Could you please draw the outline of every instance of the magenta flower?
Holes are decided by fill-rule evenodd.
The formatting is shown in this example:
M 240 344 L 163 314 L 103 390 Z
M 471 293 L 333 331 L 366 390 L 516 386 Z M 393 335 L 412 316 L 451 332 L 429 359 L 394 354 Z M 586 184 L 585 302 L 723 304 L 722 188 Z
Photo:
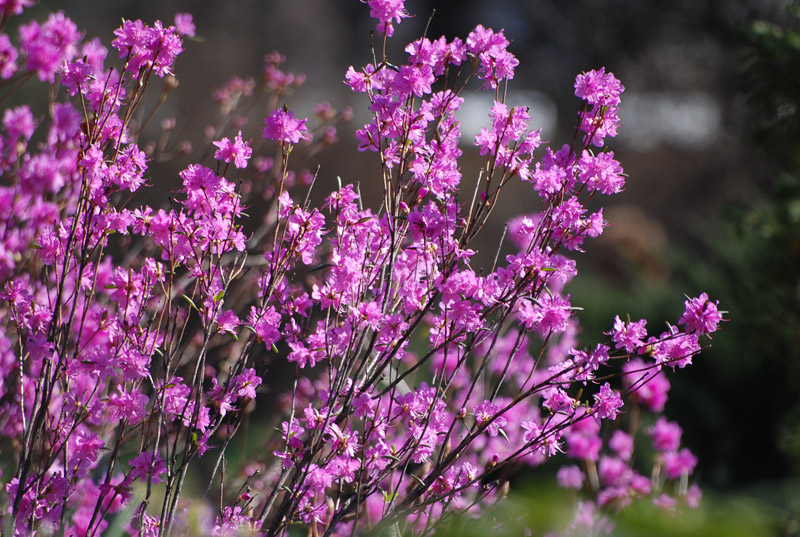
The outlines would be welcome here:
M 239 132 L 232 143 L 228 137 L 212 143 L 219 149 L 215 152 L 214 158 L 228 163 L 233 162 L 236 168 L 245 168 L 252 154 L 252 150 L 248 142 L 242 141 L 241 130 Z
M 11 43 L 10 39 L 7 34 L 2 34 L 0 37 L 0 78 L 5 79 L 9 79 L 17 71 L 18 67 L 17 63 L 18 53 Z
M 368 0 L 367 3 L 370 8 L 370 16 L 378 20 L 377 30 L 381 33 L 385 33 L 387 37 L 391 37 L 394 32 L 392 21 L 400 23 L 402 19 L 410 16 L 405 9 L 405 0 Z
M 661 451 L 677 451 L 680 445 L 682 430 L 680 426 L 674 422 L 669 422 L 666 418 L 661 416 L 652 428 L 647 431 L 651 436 L 654 449 Z
M 296 144 L 303 140 L 311 140 L 311 134 L 306 127 L 307 119 L 295 119 L 293 112 L 280 109 L 271 111 L 269 116 L 265 120 L 265 126 L 263 130 L 263 138 L 274 140 L 284 144 Z
M 620 95 L 625 89 L 620 82 L 612 73 L 606 73 L 604 68 L 597 70 L 592 70 L 584 74 L 577 75 L 575 83 L 575 95 L 593 105 L 612 106 L 620 105 Z
M 502 428 L 507 424 L 506 418 L 498 414 L 499 410 L 499 407 L 487 400 L 485 400 L 474 408 L 474 412 L 476 423 L 478 426 L 490 423 L 486 429 L 487 434 L 491 437 L 497 436 Z
M 609 447 L 617 453 L 622 460 L 629 461 L 632 456 L 634 448 L 634 440 L 632 436 L 621 430 L 616 430 L 609 441 Z
M 65 16 L 62 10 L 50 15 L 47 21 L 40 26 L 36 21 L 20 26 L 20 49 L 27 58 L 27 70 L 36 72 L 40 80 L 53 82 L 55 74 L 63 62 L 72 60 L 78 53 L 77 45 L 82 36 L 74 22 Z
M 603 485 L 609 487 L 619 487 L 625 485 L 629 478 L 630 470 L 623 460 L 615 457 L 606 456 L 602 456 L 599 461 L 598 468 L 598 475 Z
M 119 57 L 127 59 L 129 70 L 135 72 L 142 68 L 152 68 L 160 78 L 172 73 L 172 65 L 175 59 L 183 50 L 181 41 L 175 26 L 164 27 L 161 21 L 156 21 L 152 27 L 147 26 L 140 20 L 133 21 L 125 20 L 120 28 L 114 31 L 116 37 L 112 43 L 113 47 L 119 51 Z
M 678 503 L 677 499 L 665 493 L 663 493 L 653 499 L 653 504 L 657 507 L 664 510 L 669 511 L 673 511 L 677 508 Z
M 692 363 L 692 357 L 701 351 L 697 333 L 683 334 L 676 326 L 670 326 L 669 331 L 661 334 L 658 339 L 650 338 L 647 343 L 651 345 L 650 353 L 658 365 L 667 365 L 673 368 L 683 368 Z
M 607 195 L 615 194 L 622 191 L 625 183 L 625 179 L 622 168 L 618 161 L 613 159 L 614 153 L 610 151 L 608 152 L 601 152 L 597 156 L 593 155 L 585 149 L 578 163 L 579 179 L 587 184 L 590 189 L 595 189 L 601 193 Z
M 242 374 L 235 376 L 232 382 L 234 386 L 233 391 L 240 397 L 255 399 L 256 395 L 256 388 L 262 383 L 262 379 L 257 374 L 254 368 L 247 368 Z
M 581 470 L 576 465 L 571 465 L 567 466 L 564 466 L 559 469 L 557 473 L 557 480 L 560 487 L 565 488 L 579 489 L 582 487 L 585 476 Z
M 624 348 L 627 353 L 633 353 L 646 344 L 643 340 L 647 336 L 645 328 L 647 321 L 643 319 L 635 322 L 624 322 L 616 315 L 613 329 L 610 333 L 615 344 L 615 348 L 620 349 Z
M 281 317 L 280 314 L 275 311 L 274 307 L 270 306 L 266 310 L 262 310 L 252 307 L 248 318 L 248 324 L 252 327 L 258 338 L 263 341 L 268 348 L 274 343 L 280 339 L 280 333 L 279 329 Z
M 237 327 L 243 323 L 235 314 L 232 310 L 226 310 L 217 318 L 218 331 L 221 333 L 227 333 L 234 334 Z
M 325 436 L 326 442 L 330 443 L 335 453 L 340 453 L 348 457 L 353 457 L 359 448 L 358 437 L 358 433 L 354 431 L 350 431 L 349 428 L 343 431 L 338 425 L 332 423 L 328 425 Z
M 594 395 L 595 401 L 593 408 L 599 418 L 614 420 L 623 404 L 623 401 L 618 392 L 611 389 L 610 385 L 607 381 L 601 388 L 599 393 Z
M 148 475 L 152 475 L 152 481 L 155 485 L 161 482 L 161 477 L 166 471 L 166 463 L 161 457 L 159 453 L 155 452 L 155 461 L 153 464 L 153 452 L 148 450 L 143 452 L 133 459 L 128 462 L 131 469 L 127 477 L 127 481 L 138 479 L 146 480 Z
M 193 16 L 189 13 L 175 13 L 174 20 L 176 30 L 179 35 L 189 37 L 195 37 L 196 32 L 196 28 L 193 20 Z
M 35 0 L 2 0 L 0 3 L 0 11 L 6 16 L 15 15 L 19 15 L 23 12 L 24 8 L 32 7 L 35 3 Z
M 99 453 L 105 444 L 97 434 L 89 432 L 85 427 L 78 427 L 76 434 L 72 435 L 70 439 L 70 464 L 74 469 L 76 474 L 81 478 L 85 477 L 89 468 L 96 462 Z
M 3 116 L 3 124 L 6 130 L 6 140 L 10 143 L 16 143 L 20 138 L 26 141 L 32 137 L 36 127 L 36 122 L 28 106 L 23 105 L 15 108 L 9 108 L 4 111 Z
M 677 479 L 684 475 L 691 473 L 694 469 L 697 463 L 697 458 L 689 449 L 684 448 L 679 451 L 668 452 L 663 455 L 665 473 L 669 479 Z
M 686 332 L 696 332 L 700 334 L 708 334 L 715 331 L 719 328 L 719 324 L 722 320 L 722 316 L 718 309 L 718 301 L 712 302 L 706 293 L 702 293 L 701 295 L 695 298 L 688 299 L 685 303 L 685 311 L 678 323 L 686 324 Z
M 125 419 L 133 426 L 146 416 L 146 408 L 149 398 L 144 394 L 137 391 L 131 392 L 123 391 L 122 386 L 118 386 L 119 393 L 112 393 L 109 397 L 106 407 L 113 419 Z

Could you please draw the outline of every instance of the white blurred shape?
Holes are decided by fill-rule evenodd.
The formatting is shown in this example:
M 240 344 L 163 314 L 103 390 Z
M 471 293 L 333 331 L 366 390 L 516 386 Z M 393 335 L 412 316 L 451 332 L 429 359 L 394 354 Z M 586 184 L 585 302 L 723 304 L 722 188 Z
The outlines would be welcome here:
M 623 124 L 619 131 L 619 141 L 635 150 L 642 151 L 650 150 L 662 144 L 666 144 L 683 149 L 697 150 L 706 148 L 718 138 L 721 121 L 721 114 L 718 103 L 709 95 L 700 92 L 688 93 L 656 93 L 624 94 L 620 111 L 620 117 Z

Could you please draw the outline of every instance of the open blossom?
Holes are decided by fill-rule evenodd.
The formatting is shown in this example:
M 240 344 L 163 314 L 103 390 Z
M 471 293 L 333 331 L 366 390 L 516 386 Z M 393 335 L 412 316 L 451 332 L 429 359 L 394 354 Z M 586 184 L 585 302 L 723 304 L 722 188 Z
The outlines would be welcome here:
M 499 81 L 513 79 L 515 69 L 519 63 L 516 57 L 507 50 L 510 43 L 504 34 L 503 30 L 496 32 L 479 24 L 469 35 L 466 41 L 467 50 L 481 61 L 478 77 L 486 81 L 482 89 L 496 89 Z
M 655 368 L 646 366 L 643 360 L 637 358 L 623 364 L 622 369 L 625 374 L 624 379 L 625 386 L 635 386 L 637 390 L 632 394 L 633 399 L 641 403 L 654 412 L 659 412 L 663 411 L 668 398 L 668 394 L 670 387 L 670 383 L 662 370 Z
M 179 35 L 190 37 L 194 37 L 196 33 L 196 28 L 193 20 L 193 16 L 189 13 L 176 13 L 174 17 L 175 27 Z
M 157 451 L 155 454 L 155 462 L 153 462 L 153 451 L 145 451 L 130 461 L 129 465 L 131 469 L 127 479 L 130 481 L 137 479 L 146 480 L 151 474 L 153 483 L 157 484 L 161 482 L 161 477 L 167 470 L 165 462 Z
M 127 59 L 128 69 L 135 72 L 142 68 L 152 68 L 159 77 L 163 77 L 168 74 L 172 74 L 172 66 L 176 57 L 183 51 L 182 43 L 175 26 L 164 27 L 161 21 L 156 21 L 151 28 L 140 20 L 133 21 L 124 20 L 122 26 L 113 32 L 116 37 L 112 43 L 113 47 L 119 51 L 119 57 Z
M 234 162 L 235 168 L 245 168 L 249 159 L 253 153 L 248 141 L 247 143 L 242 140 L 241 132 L 240 130 L 232 143 L 228 137 L 212 143 L 219 149 L 215 152 L 214 158 L 221 160 L 227 163 Z
M 24 8 L 32 7 L 36 2 L 33 0 L 2 0 L 0 3 L 0 12 L 6 16 L 13 15 L 19 15 L 23 12 Z
M 692 363 L 692 357 L 701 351 L 697 333 L 683 334 L 676 326 L 670 326 L 669 331 L 661 334 L 658 339 L 654 338 L 649 338 L 650 350 L 651 355 L 659 366 L 663 365 L 667 365 L 674 368 L 683 368 Z
M 18 52 L 11 43 L 10 39 L 7 34 L 2 34 L 0 37 L 0 78 L 5 79 L 9 79 L 18 70 L 18 66 L 16 62 L 18 57 Z
M 606 73 L 604 67 L 597 70 L 592 70 L 584 74 L 577 75 L 575 83 L 575 95 L 593 105 L 614 106 L 619 105 L 620 101 L 620 95 L 625 89 L 620 82 L 612 73 Z
M 263 137 L 283 143 L 292 144 L 296 144 L 303 140 L 311 140 L 311 135 L 306 126 L 307 119 L 296 119 L 292 111 L 286 111 L 281 109 L 277 109 L 270 112 L 270 116 L 265 119 L 265 126 L 263 130 Z
M 685 311 L 679 322 L 685 324 L 687 332 L 696 332 L 700 334 L 708 334 L 717 330 L 722 319 L 722 316 L 718 309 L 718 301 L 712 302 L 706 293 L 702 293 L 701 295 L 695 298 L 688 299 L 685 303 Z
M 498 406 L 486 400 L 475 407 L 474 412 L 476 423 L 479 426 L 490 422 L 486 430 L 490 437 L 497 436 L 499 432 L 507 423 L 506 418 L 498 415 L 499 410 Z
M 684 448 L 678 451 L 667 452 L 663 454 L 665 472 L 670 479 L 677 479 L 682 475 L 691 473 L 698 462 L 696 457 L 688 448 Z
M 594 409 L 598 417 L 602 419 L 607 419 L 614 420 L 619 410 L 623 405 L 623 401 L 618 392 L 612 390 L 609 383 L 605 383 L 601 388 L 598 394 L 595 395 L 595 402 Z
M 226 310 L 217 318 L 218 331 L 221 333 L 226 333 L 235 334 L 236 329 L 242 322 L 235 314 L 232 310 Z
M 234 389 L 236 393 L 239 397 L 244 397 L 254 399 L 256 396 L 256 388 L 262 383 L 262 379 L 257 374 L 254 368 L 247 368 L 242 374 L 238 375 L 233 379 Z
M 20 49 L 27 58 L 26 66 L 29 71 L 36 72 L 38 77 L 42 81 L 53 82 L 55 74 L 63 62 L 72 60 L 78 53 L 77 45 L 81 38 L 81 34 L 74 22 L 65 16 L 62 10 L 50 15 L 47 21 L 40 25 L 35 21 L 19 27 L 20 39 Z
M 682 433 L 682 429 L 677 423 L 668 421 L 665 417 L 661 416 L 654 426 L 647 430 L 652 439 L 653 447 L 659 451 L 677 451 L 679 447 Z
M 585 182 L 590 189 L 595 189 L 601 193 L 606 195 L 615 194 L 621 192 L 625 183 L 622 167 L 618 161 L 614 160 L 614 153 L 610 151 L 606 152 L 600 152 L 597 156 L 593 155 L 585 149 L 578 163 L 579 179 Z
M 378 32 L 385 33 L 387 37 L 391 37 L 394 32 L 392 21 L 400 23 L 402 19 L 410 16 L 405 9 L 405 0 L 368 0 L 367 3 L 370 8 L 370 16 L 378 20 L 377 28 Z
M 248 323 L 252 328 L 258 339 L 263 341 L 266 347 L 270 346 L 280 339 L 280 333 L 279 328 L 281 316 L 276 312 L 274 307 L 270 306 L 265 310 L 260 309 L 253 306 L 248 317 Z
M 568 465 L 560 468 L 557 474 L 557 481 L 562 488 L 568 488 L 579 489 L 582 487 L 585 476 L 581 470 L 576 466 L 572 465 Z
M 633 353 L 639 348 L 645 345 L 644 338 L 647 336 L 645 328 L 647 321 L 643 319 L 635 322 L 623 322 L 617 315 L 615 318 L 613 329 L 610 333 L 615 344 L 615 348 L 620 349 L 624 348 L 627 353 Z

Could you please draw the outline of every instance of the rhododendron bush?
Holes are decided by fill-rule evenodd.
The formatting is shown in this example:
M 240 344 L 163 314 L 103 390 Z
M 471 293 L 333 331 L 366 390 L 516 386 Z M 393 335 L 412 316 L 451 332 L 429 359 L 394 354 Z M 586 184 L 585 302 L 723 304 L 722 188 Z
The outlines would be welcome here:
M 621 313 L 588 349 L 577 344 L 577 310 L 564 288 L 577 273 L 574 256 L 606 227 L 599 199 L 622 191 L 626 177 L 605 140 L 616 135 L 622 83 L 602 68 L 577 75 L 574 87 L 578 111 L 576 133 L 569 145 L 548 147 L 529 125 L 529 109 L 503 104 L 518 63 L 503 32 L 478 26 L 463 39 L 419 38 L 395 59 L 380 52 L 406 14 L 402 0 L 369 0 L 370 15 L 377 20 L 375 61 L 343 72 L 347 86 L 360 95 L 370 120 L 355 131 L 359 150 L 374 153 L 374 166 L 352 182 L 326 183 L 336 171 L 295 169 L 294 162 L 334 144 L 351 112 L 317 104 L 313 119 L 297 116 L 287 92 L 304 77 L 284 71 L 279 53 L 267 55 L 262 82 L 235 77 L 213 95 L 222 119 L 196 155 L 186 143 L 171 151 L 194 157 L 176 178 L 151 176 L 148 167 L 170 151 L 139 136 L 167 93 L 176 86 L 174 61 L 195 31 L 191 16 L 179 13 L 173 25 L 124 20 L 107 49 L 99 39 L 87 39 L 61 11 L 0 36 L 2 91 L 19 99 L 29 85 L 46 85 L 49 102 L 11 106 L 2 113 L 0 207 L 0 452 L 2 524 L 5 535 L 99 535 L 124 528 L 131 535 L 280 535 L 429 534 L 456 514 L 474 517 L 508 493 L 510 470 L 538 466 L 553 458 L 560 486 L 582 490 L 565 534 L 594 534 L 610 529 L 614 512 L 639 497 L 671 510 L 697 505 L 700 492 L 690 479 L 697 460 L 681 443 L 681 428 L 661 415 L 670 389 L 665 373 L 688 366 L 722 320 L 716 303 L 704 294 L 686 300 L 681 316 L 660 331 Z M 226 451 L 242 425 L 270 427 L 252 412 L 264 385 L 289 387 L 276 406 L 257 402 L 279 425 L 238 475 L 225 473 Z M 486 264 L 476 262 L 475 242 L 509 183 L 526 182 L 533 213 L 512 219 Z M 462 139 L 457 114 L 472 87 L 496 97 L 475 140 Z M 264 94 L 268 102 L 261 130 L 250 130 L 240 114 Z M 140 192 L 154 183 L 173 185 L 170 196 L 146 206 Z M 188 472 L 203 467 L 210 478 L 198 491 L 184 488 Z M 382 199 L 369 208 L 357 184 L 382 185 Z M 458 161 L 464 150 L 482 155 L 481 169 L 464 169 Z M 4 23 L 30 3 L 23 1 L 0 4 Z M 310 202 L 310 187 L 329 190 L 319 207 Z M 175 128 L 174 119 L 163 120 L 165 134 Z

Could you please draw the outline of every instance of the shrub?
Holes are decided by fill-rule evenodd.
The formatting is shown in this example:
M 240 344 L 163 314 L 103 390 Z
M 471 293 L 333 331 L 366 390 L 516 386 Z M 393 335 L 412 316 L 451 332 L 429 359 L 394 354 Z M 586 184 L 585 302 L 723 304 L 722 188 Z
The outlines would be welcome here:
M 722 319 L 716 303 L 704 294 L 687 300 L 682 318 L 657 336 L 648 334 L 645 321 L 616 316 L 605 342 L 588 349 L 574 349 L 578 315 L 563 287 L 577 274 L 569 256 L 606 227 L 602 210 L 588 211 L 589 200 L 622 191 L 626 176 L 604 141 L 616 134 L 622 84 L 603 69 L 578 75 L 573 89 L 582 102 L 574 140 L 558 149 L 547 148 L 529 125 L 528 109 L 503 104 L 517 62 L 503 33 L 478 26 L 463 40 L 421 38 L 406 47 L 407 56 L 397 65 L 378 51 L 372 64 L 347 70 L 346 83 L 369 104 L 371 119 L 356 132 L 360 151 L 375 152 L 384 193 L 380 207 L 366 208 L 355 184 L 340 184 L 318 208 L 299 187 L 313 185 L 317 174 L 291 167 L 299 151 L 310 156 L 336 141 L 336 126 L 351 113 L 318 105 L 315 126 L 285 106 L 286 90 L 304 78 L 282 70 L 280 54 L 268 55 L 261 88 L 275 104 L 264 123 L 259 144 L 240 131 L 210 133 L 215 152 L 180 171 L 181 186 L 161 207 L 138 204 L 151 159 L 164 157 L 163 149 L 138 137 L 155 110 L 139 114 L 146 92 L 160 85 L 163 98 L 175 85 L 173 63 L 194 28 L 190 15 L 179 14 L 173 26 L 126 20 L 114 33 L 115 63 L 98 40 L 86 41 L 62 12 L 20 27 L 17 46 L 4 34 L 1 73 L 9 93 L 37 80 L 51 88 L 45 117 L 36 117 L 28 105 L 7 109 L 3 115 L 0 268 L 3 328 L 0 332 L 4 526 L 8 534 L 100 535 L 111 523 L 135 535 L 194 534 L 290 534 L 298 526 L 313 536 L 388 531 L 426 535 L 455 514 L 475 516 L 506 493 L 511 469 L 540 464 L 562 453 L 578 461 L 558 471 L 560 485 L 589 491 L 567 532 L 609 528 L 606 516 L 640 495 L 669 510 L 699 501 L 699 490 L 688 482 L 697 460 L 680 442 L 680 426 L 644 415 L 662 412 L 669 387 L 664 370 L 687 367 Z M 225 475 L 225 450 L 253 410 L 261 384 L 281 363 L 291 363 L 290 390 L 280 401 L 280 427 L 238 477 Z M 471 246 L 511 181 L 528 182 L 538 212 L 509 221 L 507 233 L 514 251 L 486 267 L 475 266 Z M 475 144 L 484 160 L 473 192 L 461 193 L 459 110 L 468 81 L 474 78 L 496 98 Z M 233 121 L 256 91 L 253 80 L 236 78 L 214 95 L 222 113 Z M 383 45 L 406 14 L 401 0 L 369 0 Z M 651 435 L 654 465 L 649 479 L 632 467 L 635 432 Z M 184 494 L 187 474 L 208 459 L 211 478 L 204 493 Z M 256 232 L 245 234 L 246 208 L 260 200 L 270 205 Z M 3 7 L 5 21 L 28 5 L 25 1 Z M 203 500 L 219 478 L 215 511 Z M 629 432 L 612 428 L 625 420 Z

